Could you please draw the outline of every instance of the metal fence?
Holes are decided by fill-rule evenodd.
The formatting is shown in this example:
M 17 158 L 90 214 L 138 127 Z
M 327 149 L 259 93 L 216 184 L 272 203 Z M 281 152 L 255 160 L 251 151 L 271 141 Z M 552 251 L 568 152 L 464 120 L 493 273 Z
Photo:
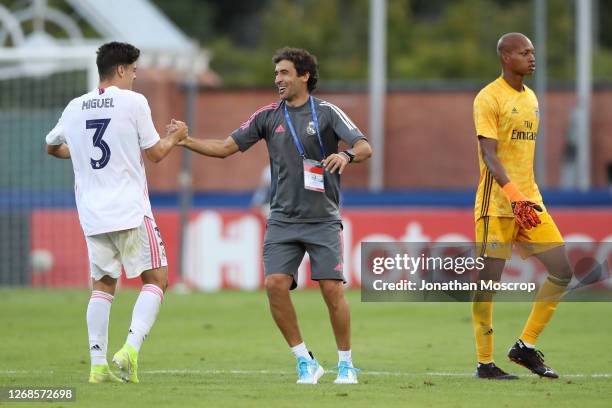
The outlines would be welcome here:
M 53 265 L 53 257 L 49 251 L 34 250 L 33 242 L 37 239 L 33 234 L 32 224 L 36 218 L 36 209 L 56 207 L 74 203 L 73 192 L 73 174 L 70 160 L 55 160 L 46 154 L 45 136 L 55 125 L 67 103 L 73 98 L 87 91 L 87 72 L 82 70 L 58 73 L 39 78 L 23 77 L 0 80 L 0 135 L 2 142 L 0 155 L 0 285 L 24 284 L 32 281 L 32 273 L 43 273 Z M 46 234 L 45 223 L 41 223 L 35 234 Z M 53 212 L 48 212 L 45 217 L 54 217 Z M 62 242 L 69 249 L 73 243 Z M 61 233 L 56 236 L 61 240 Z

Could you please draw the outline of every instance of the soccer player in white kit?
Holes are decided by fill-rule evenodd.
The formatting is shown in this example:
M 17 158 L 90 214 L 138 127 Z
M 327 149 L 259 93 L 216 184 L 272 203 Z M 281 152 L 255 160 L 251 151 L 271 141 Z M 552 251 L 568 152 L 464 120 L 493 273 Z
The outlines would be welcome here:
M 138 382 L 137 367 L 139 349 L 154 323 L 167 286 L 167 260 L 161 236 L 154 220 L 148 195 L 145 171 L 141 151 L 153 162 L 160 162 L 177 143 L 187 137 L 187 126 L 182 122 L 173 120 L 167 127 L 167 136 L 161 140 L 153 124 L 148 103 L 144 96 L 131 90 L 136 76 L 136 64 L 141 51 L 129 44 L 113 42 L 102 45 L 97 52 L 97 64 L 100 80 L 99 88 L 70 101 L 57 124 L 46 137 L 48 154 L 59 158 L 71 159 L 74 171 L 76 204 L 87 244 L 93 288 L 87 311 L 87 322 L 91 360 L 90 382 Z M 113 362 L 120 368 L 122 380 L 115 376 L 108 367 L 107 358 L 108 329 L 110 310 L 122 265 L 128 278 L 142 277 L 143 286 L 133 310 L 132 319 L 125 345 L 113 356 Z

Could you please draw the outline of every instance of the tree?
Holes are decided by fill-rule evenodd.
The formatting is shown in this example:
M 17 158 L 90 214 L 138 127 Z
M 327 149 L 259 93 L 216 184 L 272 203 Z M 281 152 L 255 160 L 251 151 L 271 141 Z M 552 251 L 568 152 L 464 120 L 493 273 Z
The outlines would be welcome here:
M 227 86 L 270 86 L 273 71 L 271 57 L 276 49 L 286 45 L 307 48 L 320 58 L 322 84 L 338 81 L 365 81 L 367 77 L 369 0 L 256 0 L 248 2 L 221 2 L 209 0 L 154 0 L 184 30 L 212 51 L 212 68 L 219 72 Z M 504 32 L 519 31 L 533 38 L 533 0 L 388 0 L 388 72 L 390 81 L 445 80 L 488 80 L 498 74 L 499 68 L 495 52 L 496 41 Z M 574 0 L 548 0 L 547 60 L 550 80 L 573 80 L 575 69 Z M 612 6 L 600 0 L 597 14 L 599 44 L 595 54 L 594 79 L 609 79 L 612 75 L 612 26 Z

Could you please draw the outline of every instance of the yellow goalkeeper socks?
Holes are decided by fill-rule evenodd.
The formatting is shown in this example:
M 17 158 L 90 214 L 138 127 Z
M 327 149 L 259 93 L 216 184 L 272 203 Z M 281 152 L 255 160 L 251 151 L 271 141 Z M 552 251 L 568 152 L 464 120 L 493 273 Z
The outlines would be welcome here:
M 536 299 L 533 304 L 532 309 L 526 324 L 520 337 L 523 342 L 528 344 L 535 345 L 538 337 L 550 320 L 556 309 L 560 298 L 565 291 L 569 280 L 566 281 L 550 276 L 543 284 L 536 295 Z
M 479 363 L 488 363 L 493 362 L 493 339 L 492 318 L 493 302 L 487 301 L 489 302 L 472 302 L 472 319 L 476 344 L 476 348 L 478 360 Z

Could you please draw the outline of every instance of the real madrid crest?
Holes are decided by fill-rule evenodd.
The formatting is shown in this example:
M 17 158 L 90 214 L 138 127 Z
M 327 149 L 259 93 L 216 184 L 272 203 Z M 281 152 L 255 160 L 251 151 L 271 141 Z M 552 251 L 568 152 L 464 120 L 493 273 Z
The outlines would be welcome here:
M 315 125 L 313 121 L 310 121 L 307 126 L 306 131 L 307 134 L 310 135 L 314 135 L 316 134 L 316 130 Z

